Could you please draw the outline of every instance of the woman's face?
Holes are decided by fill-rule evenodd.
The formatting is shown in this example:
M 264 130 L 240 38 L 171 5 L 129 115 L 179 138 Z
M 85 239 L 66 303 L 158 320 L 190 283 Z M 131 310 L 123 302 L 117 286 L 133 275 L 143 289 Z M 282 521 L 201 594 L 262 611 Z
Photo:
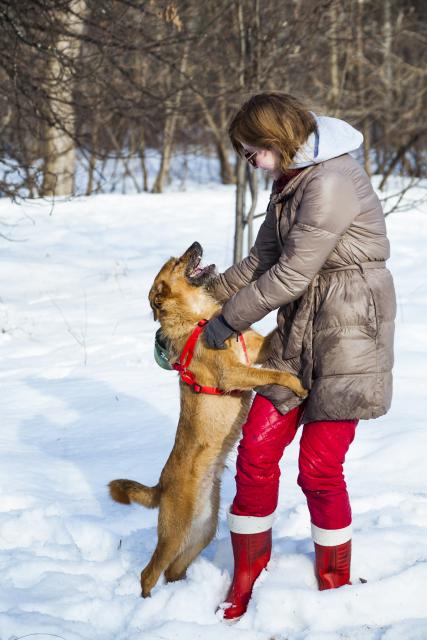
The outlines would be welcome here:
M 244 150 L 246 159 L 256 168 L 262 169 L 268 172 L 275 179 L 280 176 L 281 172 L 280 167 L 280 159 L 279 155 L 275 150 L 263 149 L 245 143 L 241 143 Z

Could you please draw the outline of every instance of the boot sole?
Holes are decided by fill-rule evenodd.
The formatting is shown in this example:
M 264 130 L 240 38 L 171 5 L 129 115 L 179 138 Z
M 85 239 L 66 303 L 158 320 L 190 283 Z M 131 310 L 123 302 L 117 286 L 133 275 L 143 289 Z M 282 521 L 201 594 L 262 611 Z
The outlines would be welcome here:
M 245 614 L 241 614 L 243 615 L 230 619 L 224 618 L 223 617 L 221 621 L 229 626 L 231 626 L 238 622 L 243 616 Z

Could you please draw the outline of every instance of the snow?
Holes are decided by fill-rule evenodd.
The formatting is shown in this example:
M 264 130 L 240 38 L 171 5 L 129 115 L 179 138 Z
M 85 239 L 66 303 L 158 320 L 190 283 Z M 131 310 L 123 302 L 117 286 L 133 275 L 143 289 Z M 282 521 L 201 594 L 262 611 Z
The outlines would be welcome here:
M 221 270 L 230 264 L 233 244 L 234 188 L 206 185 L 184 192 L 170 190 L 166 194 L 102 195 L 65 201 L 0 202 L 0 231 L 13 241 L 2 240 L 0 323 L 3 428 L 0 433 L 0 640 L 59 637 L 68 640 L 194 640 L 198 639 L 273 640 L 425 640 L 427 636 L 427 606 L 424 588 L 427 578 L 427 503 L 425 485 L 426 432 L 422 410 L 427 374 L 427 278 L 425 252 L 427 240 L 427 206 L 421 203 L 421 188 L 406 193 L 407 210 L 387 217 L 398 303 L 394 402 L 389 414 L 375 421 L 361 422 L 346 461 L 346 476 L 352 502 L 354 522 L 353 585 L 323 593 L 316 589 L 309 517 L 304 497 L 296 483 L 298 439 L 286 450 L 270 565 L 257 582 L 247 614 L 233 627 L 221 622 L 214 612 L 227 590 L 232 570 L 232 555 L 224 513 L 234 494 L 235 451 L 223 476 L 220 526 L 216 538 L 191 567 L 185 580 L 166 585 L 161 578 L 150 599 L 139 598 L 139 575 L 156 545 L 157 511 L 112 503 L 105 487 L 112 478 L 128 477 L 154 485 L 173 443 L 179 408 L 176 374 L 157 368 L 152 355 L 155 325 L 147 300 L 148 288 L 164 260 L 185 250 L 195 239 L 203 243 L 206 262 L 216 262 Z M 257 325 L 264 333 L 275 323 L 273 314 Z M 267 192 L 261 193 L 259 211 L 267 204 Z

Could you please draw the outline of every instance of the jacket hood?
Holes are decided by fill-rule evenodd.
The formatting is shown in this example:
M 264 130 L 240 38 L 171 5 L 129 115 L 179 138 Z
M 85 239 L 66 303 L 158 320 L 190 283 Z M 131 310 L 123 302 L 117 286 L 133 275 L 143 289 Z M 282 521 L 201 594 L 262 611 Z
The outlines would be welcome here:
M 312 112 L 315 117 L 317 125 L 317 131 L 311 134 L 295 155 L 292 163 L 289 168 L 294 169 L 302 168 L 320 163 L 324 161 L 358 149 L 363 141 L 363 137 L 362 133 L 343 120 L 327 116 L 317 116 Z

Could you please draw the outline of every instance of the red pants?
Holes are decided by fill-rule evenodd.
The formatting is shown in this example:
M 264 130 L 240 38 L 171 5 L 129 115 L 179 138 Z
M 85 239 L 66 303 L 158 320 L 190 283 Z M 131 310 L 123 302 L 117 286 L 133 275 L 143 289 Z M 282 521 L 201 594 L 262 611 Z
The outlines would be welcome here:
M 286 446 L 291 443 L 296 434 L 303 409 L 301 405 L 284 415 L 278 412 L 270 401 L 260 395 L 256 395 L 246 422 L 243 427 L 243 435 L 238 448 L 236 483 L 237 490 L 231 510 L 236 515 L 266 516 L 274 512 L 277 506 L 280 473 L 279 462 Z M 354 437 L 358 419 L 347 421 L 321 421 L 304 424 L 300 445 L 298 483 L 305 494 L 313 525 L 325 529 L 340 529 L 351 525 L 351 510 L 343 472 L 343 465 L 346 453 Z

